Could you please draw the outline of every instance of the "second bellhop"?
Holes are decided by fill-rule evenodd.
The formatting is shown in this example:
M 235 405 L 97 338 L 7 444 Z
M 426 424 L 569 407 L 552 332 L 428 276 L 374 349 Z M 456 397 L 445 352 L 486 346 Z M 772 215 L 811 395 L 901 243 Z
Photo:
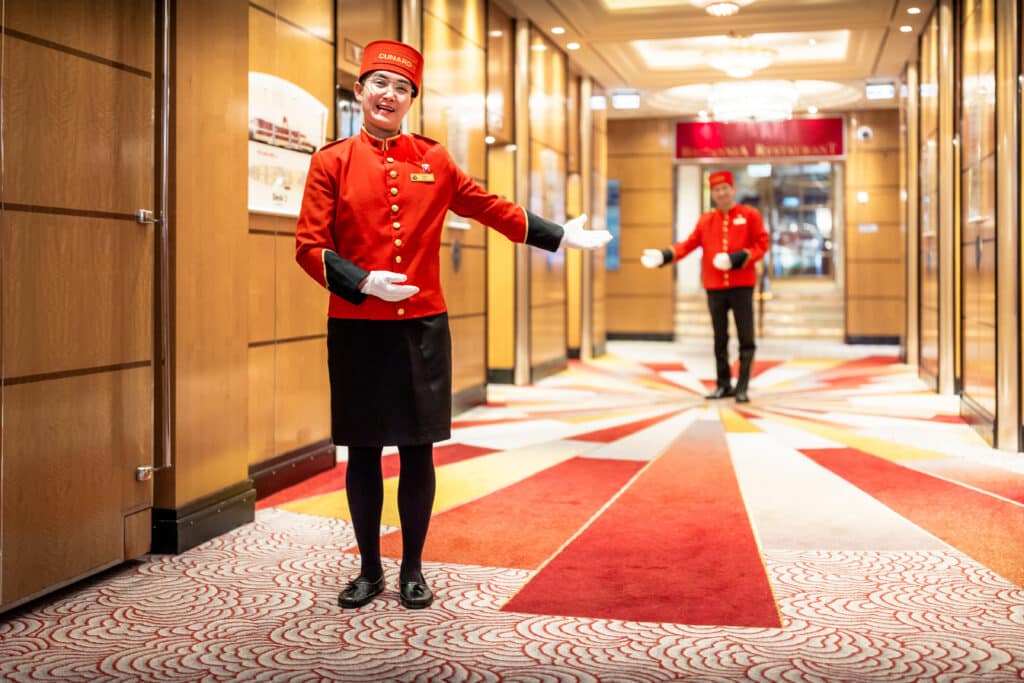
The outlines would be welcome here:
M 701 215 L 694 229 L 687 239 L 674 245 L 665 252 L 665 263 L 670 264 L 682 259 L 698 247 L 702 247 L 702 280 L 705 290 L 713 290 L 737 287 L 753 287 L 757 284 L 755 264 L 764 256 L 769 244 L 769 237 L 764 227 L 762 217 L 756 209 L 737 203 L 726 213 L 716 208 Z M 721 252 L 729 253 L 734 262 L 731 270 L 721 270 L 715 267 L 712 262 L 715 255 Z

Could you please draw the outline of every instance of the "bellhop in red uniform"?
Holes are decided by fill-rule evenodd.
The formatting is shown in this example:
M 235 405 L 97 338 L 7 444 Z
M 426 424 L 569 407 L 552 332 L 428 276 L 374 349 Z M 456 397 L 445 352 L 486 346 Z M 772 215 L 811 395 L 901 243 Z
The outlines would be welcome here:
M 333 443 L 350 447 L 345 486 L 361 557 L 361 573 L 339 595 L 339 605 L 349 609 L 366 604 L 383 590 L 384 578 L 379 549 L 380 523 L 383 499 L 380 457 L 384 445 L 398 445 L 401 469 L 398 497 L 403 539 L 399 594 L 402 604 L 409 608 L 427 607 L 434 597 L 421 572 L 421 557 L 434 497 L 433 443 L 451 437 L 451 340 L 439 266 L 440 242 L 449 210 L 497 230 L 511 240 L 552 251 L 565 247 L 597 249 L 611 240 L 610 232 L 584 230 L 585 215 L 559 226 L 485 190 L 456 165 L 443 145 L 426 137 L 401 133 L 402 122 L 421 86 L 423 56 L 412 46 L 384 39 L 366 45 L 354 93 L 362 108 L 364 126 L 359 134 L 324 146 L 312 156 L 296 231 L 296 261 L 329 294 L 327 336 Z
M 716 388 L 707 398 L 716 399 L 734 395 L 739 403 L 749 401 L 747 392 L 755 349 L 753 317 L 753 290 L 756 284 L 756 263 L 762 259 L 769 245 L 769 238 L 758 209 L 735 203 L 735 187 L 732 173 L 727 170 L 709 174 L 708 181 L 716 208 L 701 215 L 693 231 L 685 240 L 663 250 L 645 249 L 640 261 L 645 267 L 654 268 L 675 263 L 699 247 L 702 248 L 702 281 L 707 294 L 715 338 Z M 731 385 L 731 373 L 728 360 L 728 312 L 732 309 L 739 339 L 740 370 L 735 388 Z

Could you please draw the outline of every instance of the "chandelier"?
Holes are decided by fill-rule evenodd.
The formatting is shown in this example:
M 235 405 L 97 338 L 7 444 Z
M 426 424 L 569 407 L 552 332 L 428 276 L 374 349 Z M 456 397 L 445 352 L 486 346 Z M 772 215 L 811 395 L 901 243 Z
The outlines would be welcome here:
M 751 46 L 748 38 L 733 38 L 730 46 L 716 50 L 704 52 L 704 59 L 711 66 L 734 78 L 747 78 L 755 72 L 765 68 L 773 62 L 777 55 L 777 51 L 770 48 Z
M 741 7 L 751 4 L 755 0 L 690 0 L 692 5 L 702 8 L 710 14 L 717 17 L 722 17 L 731 16 L 737 13 Z
M 798 100 L 798 90 L 792 81 L 745 81 L 743 82 L 720 82 L 713 84 L 708 100 L 708 105 L 715 121 L 781 120 L 791 118 L 793 108 Z

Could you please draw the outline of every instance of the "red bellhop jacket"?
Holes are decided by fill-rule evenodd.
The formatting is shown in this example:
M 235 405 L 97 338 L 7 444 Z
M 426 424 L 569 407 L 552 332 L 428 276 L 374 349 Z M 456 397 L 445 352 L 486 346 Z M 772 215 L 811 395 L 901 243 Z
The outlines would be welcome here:
M 671 250 L 673 259 L 666 258 L 666 264 L 679 261 L 698 247 L 702 247 L 702 278 L 704 288 L 708 290 L 750 286 L 756 286 L 756 274 L 755 265 L 764 255 L 769 245 L 769 236 L 764 227 L 762 216 L 755 208 L 738 204 L 731 208 L 727 214 L 717 209 L 704 213 L 687 239 L 674 245 Z M 734 267 L 727 271 L 716 269 L 712 262 L 715 255 L 723 251 L 732 254 L 736 252 L 746 252 L 745 256 L 734 260 Z
M 449 210 L 494 228 L 511 240 L 554 251 L 560 246 L 563 229 L 486 190 L 458 168 L 442 144 L 423 136 L 403 134 L 381 141 L 362 129 L 361 134 L 325 145 L 312 156 L 296 231 L 296 260 L 311 277 L 331 292 L 328 317 L 385 320 L 425 317 L 447 311 L 440 283 L 439 252 L 446 215 Z M 389 302 L 360 293 L 357 285 L 372 270 L 385 270 L 408 275 L 404 284 L 419 286 L 420 292 L 403 301 Z

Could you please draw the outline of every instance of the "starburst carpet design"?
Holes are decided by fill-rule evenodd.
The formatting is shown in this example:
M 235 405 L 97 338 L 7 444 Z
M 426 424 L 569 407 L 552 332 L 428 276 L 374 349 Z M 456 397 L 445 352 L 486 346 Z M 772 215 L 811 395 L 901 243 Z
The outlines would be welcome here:
M 451 440 L 435 447 L 439 491 L 425 553 L 425 573 L 438 597 L 432 608 L 414 613 L 399 607 L 395 585 L 401 545 L 394 499 L 398 472 L 397 453 L 384 451 L 386 503 L 381 540 L 391 587 L 363 610 L 344 612 L 335 606 L 337 592 L 359 569 L 343 490 L 345 464 L 261 501 L 255 522 L 179 556 L 159 556 L 124 566 L 0 620 L 0 678 L 6 680 L 671 681 L 819 681 L 1022 680 L 1024 665 L 1024 457 L 992 450 L 958 417 L 956 398 L 933 395 L 890 351 L 758 355 L 749 405 L 703 400 L 714 374 L 711 356 L 668 343 L 609 343 L 610 354 L 527 387 L 491 386 L 488 403 L 456 418 Z

